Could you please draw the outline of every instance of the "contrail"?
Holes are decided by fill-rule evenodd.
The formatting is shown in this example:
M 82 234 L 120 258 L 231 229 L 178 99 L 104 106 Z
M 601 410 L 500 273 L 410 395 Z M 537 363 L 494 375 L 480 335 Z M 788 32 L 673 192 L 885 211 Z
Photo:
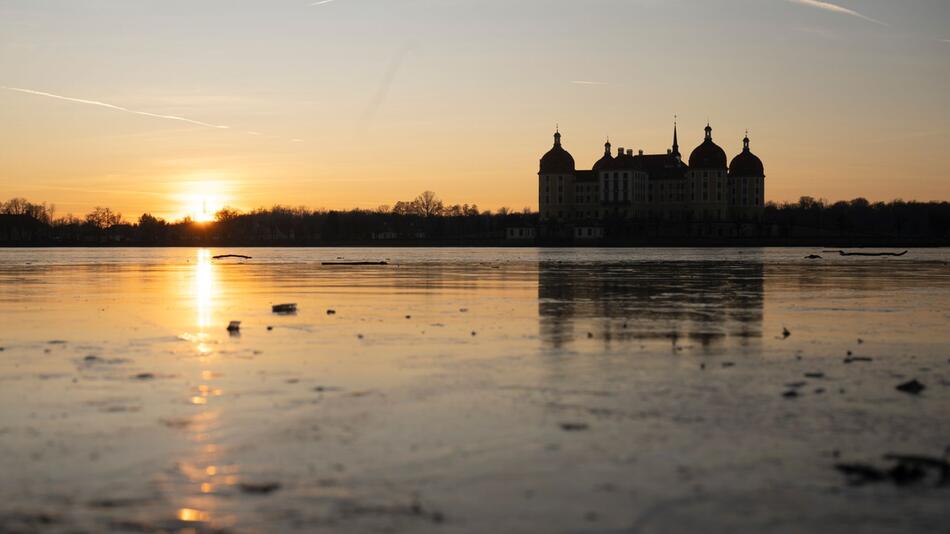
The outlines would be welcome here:
M 584 85 L 598 85 L 596 86 L 604 85 L 608 85 L 608 82 L 594 81 L 578 80 L 574 80 L 570 82 L 573 84 Z
M 165 115 L 135 110 L 103 102 L 91 100 L 63 96 L 45 92 L 28 89 L 12 87 L 0 86 L 1 89 L 33 95 L 47 97 L 72 102 L 96 106 L 132 114 L 150 117 L 183 122 L 205 127 L 219 129 L 228 129 L 231 127 L 224 125 L 218 125 L 172 115 Z
M 392 85 L 405 59 L 412 49 L 412 42 L 407 42 L 404 46 L 397 51 L 383 77 L 372 99 L 362 115 L 360 122 L 360 130 L 366 130 L 373 120 L 388 95 Z
M 320 0 L 309 4 L 312 6 L 318 6 L 328 4 L 335 1 L 336 0 Z
M 818 0 L 787 0 L 790 2 L 798 4 L 817 8 L 837 13 L 844 14 L 859 18 L 877 24 L 884 26 L 888 26 L 888 24 L 879 20 L 869 17 L 851 9 L 835 4 Z

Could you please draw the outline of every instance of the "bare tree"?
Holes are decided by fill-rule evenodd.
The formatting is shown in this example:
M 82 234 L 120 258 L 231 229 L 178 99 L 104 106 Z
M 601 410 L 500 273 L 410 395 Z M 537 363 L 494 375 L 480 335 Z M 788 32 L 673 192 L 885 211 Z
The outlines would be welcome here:
M 13 198 L 2 204 L 2 211 L 4 214 L 17 215 L 24 215 L 28 213 L 29 208 L 31 205 L 26 198 L 16 197 L 18 198 Z
M 215 218 L 217 222 L 227 222 L 233 220 L 237 218 L 242 214 L 236 209 L 227 206 L 222 208 L 215 213 Z
M 440 215 L 444 209 L 443 201 L 437 197 L 436 193 L 428 190 L 418 196 L 414 201 L 417 207 L 419 214 L 428 217 Z
M 122 217 L 120 213 L 114 212 L 111 209 L 102 207 L 95 207 L 92 212 L 86 215 L 85 222 L 100 229 L 105 229 L 122 223 Z
M 411 202 L 397 201 L 393 208 L 391 212 L 397 215 L 406 215 L 413 214 L 414 210 L 413 203 Z
M 35 219 L 44 223 L 49 224 L 52 222 L 55 211 L 55 205 L 47 205 L 45 202 L 41 204 L 26 203 L 25 214 Z

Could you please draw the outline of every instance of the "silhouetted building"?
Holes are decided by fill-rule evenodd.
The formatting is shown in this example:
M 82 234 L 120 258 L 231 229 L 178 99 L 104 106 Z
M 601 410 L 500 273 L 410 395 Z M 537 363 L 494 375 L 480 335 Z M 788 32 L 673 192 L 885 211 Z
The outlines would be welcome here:
M 563 148 L 559 131 L 554 134 L 554 147 L 541 158 L 539 174 L 539 208 L 541 221 L 581 222 L 611 219 L 659 219 L 669 221 L 746 221 L 759 220 L 764 210 L 764 168 L 761 160 L 750 151 L 748 135 L 743 140 L 743 151 L 727 166 L 726 152 L 712 141 L 712 128 L 707 124 L 704 141 L 692 152 L 687 163 L 683 162 L 679 149 L 677 132 L 675 124 L 672 147 L 664 154 L 644 154 L 642 150 L 635 155 L 632 150 L 621 148 L 613 156 L 609 140 L 605 145 L 604 155 L 588 170 L 577 170 L 571 154 Z

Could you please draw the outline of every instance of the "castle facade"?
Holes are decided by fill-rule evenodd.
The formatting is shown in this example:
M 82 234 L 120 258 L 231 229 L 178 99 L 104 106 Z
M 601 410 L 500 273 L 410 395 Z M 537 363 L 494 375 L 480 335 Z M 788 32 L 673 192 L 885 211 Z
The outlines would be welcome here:
M 672 147 L 664 154 L 646 154 L 620 148 L 614 156 L 609 140 L 605 145 L 604 155 L 588 170 L 578 170 L 570 153 L 563 148 L 559 131 L 554 134 L 554 147 L 541 158 L 539 174 L 539 208 L 541 221 L 549 223 L 593 224 L 607 220 L 655 220 L 689 222 L 752 222 L 760 220 L 764 209 L 765 177 L 762 161 L 751 152 L 748 134 L 743 140 L 743 149 L 728 165 L 725 151 L 713 142 L 711 126 L 707 125 L 703 142 L 692 151 L 687 163 L 683 161 L 679 149 L 675 124 Z

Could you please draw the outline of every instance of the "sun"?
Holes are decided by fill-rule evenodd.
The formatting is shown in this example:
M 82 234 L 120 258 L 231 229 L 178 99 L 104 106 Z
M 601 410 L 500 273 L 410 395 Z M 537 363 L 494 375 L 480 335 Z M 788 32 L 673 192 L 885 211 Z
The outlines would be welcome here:
M 211 222 L 215 220 L 215 213 L 223 207 L 220 201 L 212 195 L 198 193 L 188 195 L 188 199 L 183 210 L 187 217 L 196 222 L 203 223 Z
M 213 221 L 215 218 L 214 213 L 218 210 L 209 211 L 207 199 L 203 199 L 201 211 L 193 214 L 192 218 L 194 221 L 204 223 Z
M 182 216 L 199 223 L 206 223 L 215 221 L 215 214 L 226 205 L 228 187 L 227 183 L 210 180 L 198 180 L 180 183 L 182 190 L 178 195 L 179 209 Z

